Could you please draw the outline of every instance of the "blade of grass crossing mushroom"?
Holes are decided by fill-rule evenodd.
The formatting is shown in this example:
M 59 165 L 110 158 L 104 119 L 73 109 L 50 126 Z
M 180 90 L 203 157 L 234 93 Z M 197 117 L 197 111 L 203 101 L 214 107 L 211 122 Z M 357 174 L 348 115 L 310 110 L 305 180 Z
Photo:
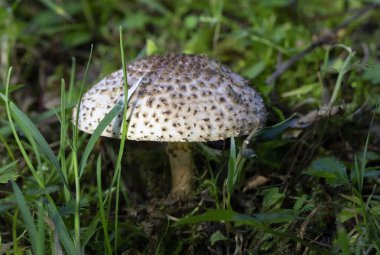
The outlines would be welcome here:
M 119 101 L 111 110 L 101 121 L 96 128 L 89 141 L 83 153 L 79 169 L 80 169 L 79 174 L 80 172 L 79 177 L 81 177 L 84 171 L 86 164 L 88 158 L 96 142 L 103 132 L 107 127 L 123 109 L 126 105 L 123 101 Z M 140 80 L 134 84 L 128 92 L 127 94 L 128 94 L 127 100 L 128 102 L 130 97 L 141 83 L 142 79 L 138 79 Z M 122 123 L 126 123 L 124 117 Z M 124 137 L 125 138 L 126 134 L 125 132 Z M 122 141 L 125 140 L 125 139 L 122 139 Z
M 145 78 L 143 77 L 142 77 L 129 89 L 128 90 L 127 97 L 127 101 L 129 101 L 129 100 L 132 95 L 136 90 L 140 84 L 141 84 L 143 79 Z
M 142 83 L 143 79 L 144 78 L 141 78 L 129 89 L 127 95 L 128 93 L 127 99 L 129 103 L 129 100 L 132 95 L 136 90 L 141 83 Z M 127 129 L 124 129 L 121 131 L 125 130 L 125 132 L 124 136 L 122 131 L 122 137 L 121 141 L 125 140 L 126 132 L 127 134 Z M 116 176 L 115 174 L 111 183 L 111 187 L 115 184 L 116 180 Z M 121 105 L 121 107 L 125 107 L 124 101 L 120 101 L 117 103 Z M 122 123 L 125 123 L 125 119 L 123 119 Z M 119 112 L 118 113 L 123 109 L 121 108 Z M 117 131 L 119 131 L 118 129 Z M 125 101 L 125 98 L 124 99 Z
M 94 132 L 91 136 L 84 150 L 80 164 L 79 171 L 79 177 L 81 177 L 84 171 L 85 167 L 87 163 L 87 160 L 96 142 L 107 127 L 115 118 L 121 111 L 123 109 L 123 105 L 125 105 L 121 102 L 118 102 L 105 117 L 104 117 L 96 128 Z
M 126 108 L 127 104 L 123 103 L 126 101 L 129 102 L 130 97 L 131 97 L 141 83 L 142 83 L 143 77 L 136 82 L 134 84 L 131 88 L 126 90 L 127 92 L 125 97 L 124 100 L 120 100 L 102 120 L 98 125 L 91 137 L 84 151 L 80 165 L 80 172 L 79 176 L 81 177 L 83 173 L 88 157 L 92 149 L 96 142 L 103 132 L 112 121 L 118 115 L 122 109 Z M 123 137 L 122 141 L 125 140 L 126 135 L 126 131 L 124 135 L 122 131 L 122 137 Z M 126 119 L 123 115 L 123 121 L 120 123 L 126 123 Z M 125 126 L 121 124 L 120 127 L 121 127 Z M 124 129 L 121 130 L 124 131 Z
M 121 173 L 120 175 L 121 169 L 121 161 L 124 149 L 126 135 L 128 131 L 128 125 L 124 125 L 126 122 L 126 115 L 127 111 L 128 101 L 133 92 L 137 89 L 137 86 L 141 83 L 142 79 L 141 79 L 132 86 L 131 93 L 128 89 L 127 76 L 127 70 L 126 66 L 124 53 L 123 32 L 121 25 L 119 28 L 120 48 L 122 63 L 124 86 L 124 102 L 122 123 L 122 133 L 120 145 L 118 155 L 114 178 L 115 176 L 117 181 L 116 184 L 116 189 L 115 212 L 115 230 L 114 249 L 114 253 L 117 253 L 118 229 L 118 215 L 119 205 L 120 185 Z

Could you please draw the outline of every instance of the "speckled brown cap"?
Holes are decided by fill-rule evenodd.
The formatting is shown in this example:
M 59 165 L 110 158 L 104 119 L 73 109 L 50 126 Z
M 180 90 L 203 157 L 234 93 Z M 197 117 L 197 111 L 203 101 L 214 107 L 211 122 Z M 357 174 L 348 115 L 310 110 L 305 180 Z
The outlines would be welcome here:
M 128 104 L 127 116 L 129 120 L 127 139 L 134 140 L 183 142 L 210 141 L 221 140 L 228 137 L 244 135 L 263 126 L 266 118 L 266 112 L 263 100 L 257 92 L 240 76 L 218 62 L 205 56 L 168 54 L 163 56 L 154 56 L 136 60 L 127 66 L 128 82 L 130 87 L 137 83 L 142 82 L 131 97 Z M 92 133 L 103 118 L 115 105 L 119 100 L 124 101 L 123 72 L 119 70 L 106 77 L 85 93 L 81 102 L 78 125 L 79 129 L 88 133 Z M 109 137 L 120 138 L 122 113 L 106 128 L 102 135 Z M 76 108 L 73 114 L 75 116 Z

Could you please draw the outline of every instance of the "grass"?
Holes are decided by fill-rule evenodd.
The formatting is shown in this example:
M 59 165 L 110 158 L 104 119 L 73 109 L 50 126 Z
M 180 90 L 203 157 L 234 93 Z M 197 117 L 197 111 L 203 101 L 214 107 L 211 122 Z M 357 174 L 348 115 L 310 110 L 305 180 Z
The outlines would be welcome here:
M 378 131 L 379 77 L 375 71 L 379 60 L 376 49 L 380 34 L 375 9 L 337 34 L 336 44 L 316 49 L 287 71 L 273 85 L 264 82 L 279 64 L 307 47 L 317 37 L 341 22 L 367 3 L 360 1 L 287 1 L 211 1 L 144 1 L 134 2 L 104 1 L 55 1 L 45 0 L 35 5 L 21 1 L 0 3 L 0 184 L 0 254 L 47 254 L 51 253 L 78 254 L 373 254 L 380 253 L 379 138 Z M 116 115 L 122 112 L 125 121 L 126 104 L 121 102 L 114 107 L 90 136 L 82 133 L 71 119 L 72 108 L 79 103 L 84 91 L 98 79 L 123 66 L 126 103 L 134 88 L 129 88 L 126 79 L 126 64 L 138 56 L 150 55 L 165 52 L 205 53 L 216 58 L 248 78 L 264 97 L 268 108 L 268 127 L 248 137 L 231 139 L 224 143 L 194 145 L 197 179 L 193 196 L 182 203 L 168 198 L 170 178 L 163 146 L 158 143 L 136 143 L 123 139 L 119 142 L 99 137 Z M 329 111 L 341 106 L 345 110 L 332 116 Z M 122 137 L 126 138 L 127 126 L 123 124 Z M 320 108 L 319 115 L 306 115 Z M 58 102 L 51 107 L 47 102 Z

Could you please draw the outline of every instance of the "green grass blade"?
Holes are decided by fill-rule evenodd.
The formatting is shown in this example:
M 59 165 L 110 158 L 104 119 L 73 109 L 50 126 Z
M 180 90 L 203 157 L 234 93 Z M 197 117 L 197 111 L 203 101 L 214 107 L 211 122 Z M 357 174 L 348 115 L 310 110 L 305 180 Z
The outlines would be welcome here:
M 70 72 L 70 79 L 69 83 L 68 96 L 67 101 L 71 103 L 74 97 L 74 91 L 75 79 L 76 61 L 75 57 L 72 57 L 72 64 Z
M 12 188 L 15 195 L 16 201 L 21 212 L 23 219 L 25 223 L 25 226 L 28 231 L 30 239 L 30 243 L 31 243 L 34 254 L 42 254 L 37 252 L 39 251 L 38 247 L 38 239 L 37 230 L 32 217 L 30 210 L 22 193 L 18 186 L 15 182 L 12 182 Z
M 98 225 L 100 217 L 100 213 L 98 212 L 87 227 L 85 227 L 85 230 L 83 234 L 82 235 L 82 241 L 81 243 L 83 248 L 84 250 L 84 248 L 94 235 L 98 233 Z
M 119 28 L 120 50 L 122 61 L 123 76 L 124 86 L 124 102 L 125 102 L 123 107 L 122 130 L 121 140 L 119 148 L 118 156 L 116 164 L 115 174 L 116 180 L 117 178 L 116 190 L 115 213 L 115 230 L 114 251 L 116 255 L 117 250 L 118 244 L 117 246 L 118 236 L 118 221 L 119 201 L 120 189 L 121 167 L 121 162 L 124 149 L 125 141 L 128 130 L 128 125 L 124 125 L 127 121 L 126 117 L 128 102 L 129 95 L 127 77 L 127 71 L 124 53 L 123 33 L 121 25 Z M 138 86 L 138 84 L 135 85 Z
M 178 226 L 192 224 L 194 224 L 211 221 L 230 221 L 233 219 L 234 213 L 233 211 L 227 210 L 209 210 L 203 214 L 182 218 L 173 225 Z
M 76 254 L 76 250 L 74 244 L 68 231 L 64 223 L 62 218 L 59 213 L 57 209 L 54 205 L 50 204 L 48 204 L 48 210 L 49 214 L 55 225 L 56 229 L 55 231 L 57 232 L 68 255 L 69 254 Z
M 98 197 L 98 201 L 101 219 L 105 240 L 104 239 L 106 250 L 106 254 L 112 254 L 111 244 L 109 239 L 108 230 L 108 224 L 105 215 L 104 207 L 103 202 L 103 197 L 101 175 L 101 158 L 99 154 L 97 162 L 97 183 Z
M 79 169 L 79 177 L 81 177 L 83 173 L 89 156 L 96 142 L 99 138 L 103 132 L 112 121 L 120 112 L 123 108 L 123 103 L 117 103 L 111 110 L 101 121 L 93 133 L 87 144 L 82 156 Z
M 98 230 L 98 225 L 100 217 L 100 213 L 98 212 L 94 218 L 88 225 L 89 226 L 85 227 L 85 230 L 81 236 L 82 239 L 81 240 L 82 249 L 84 250 L 84 248 L 94 235 L 97 234 Z
M 13 214 L 12 221 L 12 229 L 13 247 L 13 251 L 15 255 L 17 255 L 22 254 L 22 253 L 19 247 L 18 242 L 17 233 L 18 217 L 19 209 L 16 207 Z
M 231 137 L 230 148 L 229 167 L 229 173 L 228 180 L 230 187 L 229 191 L 231 194 L 236 183 L 236 163 L 237 157 L 236 146 L 234 137 Z
M 231 195 L 233 191 L 235 183 L 236 167 L 236 149 L 234 137 L 231 137 L 230 148 L 230 153 L 228 163 L 228 172 L 226 181 L 227 201 L 227 208 L 230 209 L 231 209 Z
M 52 1 L 48 0 L 40 0 L 40 2 L 44 4 L 44 5 L 50 9 L 55 13 L 60 16 L 66 19 L 67 20 L 72 20 L 71 16 L 66 12 L 63 8 Z
M 50 161 L 53 165 L 57 171 L 64 185 L 68 188 L 68 184 L 66 179 L 61 169 L 60 164 L 56 156 L 49 146 L 47 142 L 38 129 L 30 119 L 12 102 L 10 102 L 10 108 L 16 121 L 23 131 L 23 132 L 28 133 L 33 137 L 39 146 L 42 151 Z
M 61 109 L 60 116 L 57 115 L 60 121 L 61 126 L 60 127 L 60 142 L 59 155 L 61 166 L 62 172 L 64 176 L 65 180 L 68 180 L 67 166 L 66 159 L 66 140 L 68 135 L 67 133 L 66 112 L 66 98 L 65 83 L 63 78 L 61 81 Z M 65 186 L 64 192 L 66 200 L 66 204 L 70 199 L 70 193 L 69 189 Z
M 13 161 L 17 160 L 15 158 L 15 156 L 11 148 L 8 143 L 0 132 L 0 143 L 2 143 L 6 150 L 8 154 L 8 155 L 12 161 Z
M 373 113 L 369 128 L 367 135 L 365 144 L 362 157 L 360 169 L 360 174 L 361 180 L 360 178 L 360 183 L 359 187 L 361 192 L 362 190 L 364 180 L 364 176 L 366 171 L 367 159 L 368 147 L 370 139 L 370 136 L 374 120 L 376 114 L 376 110 L 377 110 L 379 106 L 376 106 L 376 108 Z
M 45 211 L 42 203 L 40 201 L 38 204 L 38 219 L 37 223 L 38 227 L 38 247 L 37 245 L 38 250 L 37 254 L 45 254 L 45 221 L 44 223 L 45 215 Z
M 83 79 L 81 84 L 79 97 L 77 103 L 77 108 L 75 120 L 75 123 L 73 131 L 73 146 L 75 151 L 77 150 L 78 132 L 78 126 L 79 112 L 82 99 L 84 91 L 84 85 L 87 78 L 88 72 L 92 57 L 93 49 L 93 45 L 91 45 L 91 47 L 88 61 L 86 67 Z

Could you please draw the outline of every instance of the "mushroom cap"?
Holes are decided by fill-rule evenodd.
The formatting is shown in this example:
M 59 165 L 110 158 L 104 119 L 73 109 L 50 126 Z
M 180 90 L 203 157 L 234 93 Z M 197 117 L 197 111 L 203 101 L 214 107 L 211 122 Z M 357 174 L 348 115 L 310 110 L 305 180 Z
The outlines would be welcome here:
M 266 118 L 266 112 L 263 100 L 256 90 L 250 87 L 246 80 L 218 62 L 205 56 L 197 55 L 170 54 L 161 56 L 155 56 L 139 59 L 127 65 L 127 80 L 130 87 L 137 82 L 141 82 L 128 102 L 127 110 L 128 128 L 127 139 L 134 140 L 180 142 L 193 142 L 222 140 L 229 137 L 244 135 L 263 126 Z M 78 125 L 79 129 L 92 134 L 99 123 L 118 101 L 124 101 L 123 72 L 118 70 L 103 79 L 84 94 L 80 106 Z M 122 112 L 109 125 L 101 135 L 120 139 L 121 133 Z M 73 111 L 74 121 L 76 114 L 76 107 Z

